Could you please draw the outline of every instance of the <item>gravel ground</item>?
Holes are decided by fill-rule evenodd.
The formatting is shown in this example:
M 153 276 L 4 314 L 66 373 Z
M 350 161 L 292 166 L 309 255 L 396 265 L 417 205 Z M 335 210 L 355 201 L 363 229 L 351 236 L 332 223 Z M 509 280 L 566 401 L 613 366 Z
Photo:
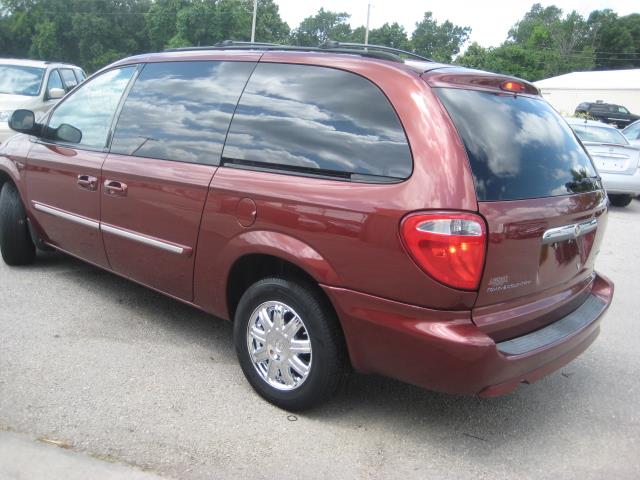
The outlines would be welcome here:
M 640 478 L 640 331 L 640 295 L 636 292 L 639 269 L 640 200 L 628 207 L 611 211 L 607 237 L 597 267 L 616 282 L 616 295 L 597 342 L 573 363 L 533 385 L 522 385 L 514 394 L 492 400 L 436 394 L 381 377 L 353 375 L 336 399 L 321 409 L 294 416 L 269 405 L 254 394 L 243 377 L 232 350 L 232 326 L 120 278 L 60 254 L 42 254 L 35 265 L 25 268 L 0 267 L 0 430 L 56 440 L 70 447 L 70 451 L 127 464 L 165 476 L 183 479 L 236 478 L 529 478 Z M 3 448 L 0 465 L 16 461 L 9 448 Z

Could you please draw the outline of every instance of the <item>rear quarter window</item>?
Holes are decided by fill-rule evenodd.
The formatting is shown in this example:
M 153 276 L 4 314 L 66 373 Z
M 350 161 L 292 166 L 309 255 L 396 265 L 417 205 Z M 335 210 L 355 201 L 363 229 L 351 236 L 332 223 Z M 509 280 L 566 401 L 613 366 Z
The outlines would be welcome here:
M 364 181 L 375 179 L 403 180 L 411 175 L 412 163 L 410 151 L 404 131 L 394 110 L 386 97 L 376 85 L 359 75 L 331 68 L 303 65 L 265 63 L 258 64 L 243 93 L 232 121 L 223 154 L 223 161 L 243 165 L 272 168 L 292 172 L 335 176 Z
M 599 188 L 596 172 L 588 156 L 565 121 L 544 100 L 518 95 L 449 88 L 436 88 L 435 91 L 449 113 L 464 143 L 474 178 L 478 199 L 482 201 L 510 200 L 554 196 L 594 190 Z

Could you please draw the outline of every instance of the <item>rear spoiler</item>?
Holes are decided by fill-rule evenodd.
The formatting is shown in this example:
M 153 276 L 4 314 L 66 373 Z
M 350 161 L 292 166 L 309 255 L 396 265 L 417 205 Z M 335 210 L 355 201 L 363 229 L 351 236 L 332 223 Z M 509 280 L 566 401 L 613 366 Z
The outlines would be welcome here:
M 525 80 L 512 76 L 496 74 L 479 70 L 474 70 L 461 67 L 451 66 L 447 66 L 443 68 L 438 67 L 425 71 L 420 75 L 431 87 L 443 87 L 466 88 L 488 90 L 494 90 L 538 96 L 540 96 L 540 91 L 536 86 Z

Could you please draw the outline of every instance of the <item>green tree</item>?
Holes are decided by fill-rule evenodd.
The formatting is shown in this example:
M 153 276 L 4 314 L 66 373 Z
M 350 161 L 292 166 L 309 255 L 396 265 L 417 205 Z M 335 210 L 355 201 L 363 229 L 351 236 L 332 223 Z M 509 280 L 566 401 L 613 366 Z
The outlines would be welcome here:
M 146 15 L 146 21 L 148 32 L 149 42 L 151 50 L 160 50 L 165 48 L 169 43 L 170 39 L 176 35 L 177 31 L 177 13 L 188 5 L 188 0 L 156 0 L 152 5 Z
M 321 8 L 316 15 L 305 18 L 301 23 L 298 28 L 293 31 L 291 35 L 291 40 L 293 44 L 305 46 L 316 46 L 328 40 L 343 41 L 349 41 L 352 37 L 352 31 L 350 26 L 347 22 L 350 16 L 346 13 L 328 11 Z
M 591 12 L 588 20 L 592 33 L 592 43 L 595 50 L 595 69 L 614 69 L 640 67 L 640 14 L 634 14 L 624 17 L 620 17 L 610 9 Z
M 455 61 L 461 65 L 514 75 L 530 80 L 536 80 L 578 70 L 588 70 L 593 68 L 595 63 L 595 50 L 593 38 L 593 26 L 575 11 L 563 16 L 562 10 L 555 6 L 543 7 L 539 4 L 534 4 L 529 12 L 512 27 L 505 42 L 498 47 L 485 49 L 476 44 L 472 44 L 465 53 L 459 56 Z
M 278 5 L 272 0 L 259 0 L 258 4 L 255 39 L 260 42 L 279 43 L 283 44 L 288 42 L 291 31 L 289 25 L 281 18 Z M 252 16 L 253 6 L 253 0 L 244 0 L 245 8 L 248 13 Z M 249 29 L 251 24 L 251 19 L 249 19 Z M 250 39 L 250 32 L 247 38 Z
M 471 31 L 470 27 L 463 27 L 455 25 L 448 20 L 440 24 L 433 18 L 432 12 L 425 12 L 423 19 L 416 23 L 416 27 L 412 35 L 411 42 L 416 53 L 444 62 L 451 62 L 454 55 L 458 53 L 463 45 L 466 41 Z
M 404 27 L 395 22 L 391 24 L 387 23 L 378 28 L 370 30 L 369 35 L 369 43 L 374 44 L 388 46 L 405 50 L 411 50 L 412 47 L 406 31 Z

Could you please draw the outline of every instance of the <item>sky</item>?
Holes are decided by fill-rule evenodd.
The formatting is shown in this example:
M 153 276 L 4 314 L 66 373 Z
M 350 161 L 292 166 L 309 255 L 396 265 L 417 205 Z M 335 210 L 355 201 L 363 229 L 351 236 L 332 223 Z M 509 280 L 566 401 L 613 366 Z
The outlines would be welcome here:
M 370 28 L 377 28 L 386 22 L 391 23 L 396 22 L 404 26 L 408 32 L 412 32 L 417 21 L 421 20 L 425 11 L 432 11 L 435 19 L 439 22 L 449 20 L 457 25 L 471 27 L 472 31 L 468 42 L 477 42 L 484 47 L 497 46 L 506 39 L 508 31 L 531 7 L 537 1 L 531 0 L 450 0 L 428 1 L 394 0 L 371 0 Z M 322 7 L 328 10 L 351 13 L 350 23 L 353 28 L 366 24 L 366 17 L 368 0 L 274 0 L 279 6 L 281 16 L 293 29 L 306 17 L 313 15 Z M 536 0 L 545 6 L 556 5 L 566 13 L 576 10 L 585 17 L 593 10 L 610 8 L 622 16 L 632 13 L 640 13 L 640 0 L 558 0 L 552 1 Z

